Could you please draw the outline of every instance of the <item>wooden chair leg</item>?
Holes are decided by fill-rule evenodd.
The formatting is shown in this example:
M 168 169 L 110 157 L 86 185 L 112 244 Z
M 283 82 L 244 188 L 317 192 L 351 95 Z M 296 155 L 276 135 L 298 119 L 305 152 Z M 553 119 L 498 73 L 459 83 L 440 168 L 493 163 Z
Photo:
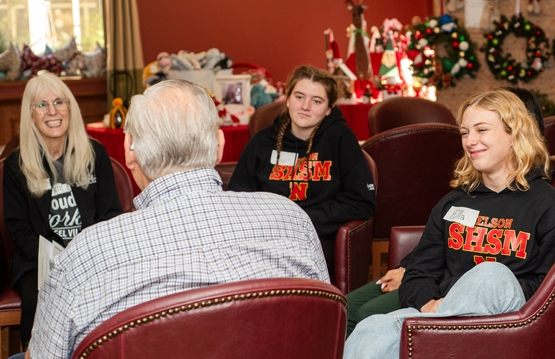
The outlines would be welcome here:
M 389 246 L 389 241 L 373 241 L 372 244 L 372 272 L 373 280 L 379 279 L 383 274 L 382 260 L 382 254 L 387 254 Z
M 18 325 L 14 326 L 10 326 L 9 329 L 9 337 L 8 348 L 9 354 L 10 356 L 21 352 L 22 351 L 20 337 L 20 327 L 21 326 Z

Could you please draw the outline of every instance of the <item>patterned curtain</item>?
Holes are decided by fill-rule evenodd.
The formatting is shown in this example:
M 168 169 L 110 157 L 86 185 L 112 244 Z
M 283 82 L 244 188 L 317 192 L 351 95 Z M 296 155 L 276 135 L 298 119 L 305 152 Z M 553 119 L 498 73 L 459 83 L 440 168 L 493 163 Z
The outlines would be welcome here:
M 112 108 L 111 104 L 114 97 L 121 97 L 124 101 L 124 105 L 128 108 L 128 102 L 133 94 L 143 93 L 142 76 L 142 72 L 144 67 L 142 47 L 139 24 L 139 18 L 136 0 L 104 0 L 104 8 L 106 35 L 107 65 L 108 110 Z

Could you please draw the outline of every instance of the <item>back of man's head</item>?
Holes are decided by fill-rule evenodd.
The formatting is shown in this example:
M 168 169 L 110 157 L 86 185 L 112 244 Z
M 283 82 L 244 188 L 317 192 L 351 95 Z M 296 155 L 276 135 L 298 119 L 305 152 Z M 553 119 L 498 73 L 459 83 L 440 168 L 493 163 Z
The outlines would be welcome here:
M 193 83 L 181 80 L 167 80 L 150 87 L 141 95 L 136 95 L 132 98 L 124 129 L 131 137 L 133 151 L 144 173 L 151 181 L 170 173 L 197 168 L 213 168 L 217 160 L 218 142 L 218 115 L 217 110 L 212 99 L 206 90 L 200 86 Z

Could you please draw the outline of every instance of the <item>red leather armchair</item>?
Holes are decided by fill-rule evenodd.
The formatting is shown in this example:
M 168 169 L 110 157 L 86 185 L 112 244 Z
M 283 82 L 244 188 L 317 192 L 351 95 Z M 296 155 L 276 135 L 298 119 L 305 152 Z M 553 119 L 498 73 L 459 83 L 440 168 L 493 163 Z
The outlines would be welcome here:
M 544 280 L 535 294 L 519 311 L 491 316 L 438 318 L 409 318 L 404 321 L 401 334 L 400 359 L 413 359 L 424 358 L 429 359 L 460 358 L 490 358 L 507 357 L 519 359 L 538 358 L 551 358 L 555 356 L 555 342 L 552 335 L 555 331 L 555 307 L 551 305 L 555 297 L 555 267 L 553 267 Z M 424 229 L 423 225 L 410 227 L 392 227 L 390 239 L 390 267 L 395 267 L 402 258 L 411 251 L 418 242 Z
M 379 187 L 377 194 L 377 208 L 374 219 L 372 250 L 372 278 L 380 278 L 386 271 L 386 265 L 382 266 L 382 254 L 387 253 L 390 230 L 393 226 L 414 225 L 425 225 L 433 208 L 439 200 L 451 190 L 449 186 L 455 161 L 462 155 L 462 148 L 459 129 L 455 125 L 435 123 L 428 123 L 404 126 L 385 131 L 373 136 L 362 144 L 362 148 L 372 157 L 378 169 Z
M 443 318 L 411 318 L 405 319 L 402 329 L 400 348 L 400 359 L 410 359 L 424 358 L 428 359 L 459 358 L 490 358 L 509 357 L 513 359 L 544 358 L 553 358 L 555 354 L 555 342 L 552 337 L 555 330 L 555 307 L 552 303 L 555 298 L 555 265 L 550 271 L 534 295 L 519 311 L 491 316 Z
M 118 161 L 113 158 L 110 158 L 114 174 L 114 178 L 117 192 L 124 213 L 134 211 L 134 205 L 133 200 L 134 196 L 132 184 L 128 174 L 123 167 Z
M 414 249 L 420 240 L 425 227 L 426 226 L 397 226 L 391 228 L 389 242 L 388 265 L 388 269 L 393 269 L 399 266 L 402 259 Z
M 342 359 L 346 326 L 346 300 L 338 289 L 322 281 L 294 278 L 270 278 L 215 285 L 191 290 L 156 299 L 131 308 L 111 318 L 93 330 L 77 347 L 71 358 L 174 358 L 178 357 L 199 358 L 224 358 L 228 359 L 259 358 L 271 359 L 275 358 Z
M 456 122 L 452 112 L 444 105 L 421 98 L 405 97 L 394 97 L 386 100 L 372 107 L 368 114 L 368 121 L 370 132 L 372 136 L 390 129 L 412 124 L 425 123 L 440 123 L 456 125 Z

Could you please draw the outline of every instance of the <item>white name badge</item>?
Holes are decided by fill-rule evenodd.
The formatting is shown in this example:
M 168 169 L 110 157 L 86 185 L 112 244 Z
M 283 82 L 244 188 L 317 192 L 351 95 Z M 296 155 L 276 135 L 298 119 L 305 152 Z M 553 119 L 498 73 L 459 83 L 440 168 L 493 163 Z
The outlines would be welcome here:
M 298 157 L 298 154 L 296 153 L 289 152 L 285 151 L 281 151 L 280 153 L 279 164 L 281 165 L 290 166 L 294 166 Z M 277 151 L 273 149 L 271 156 L 270 162 L 275 165 L 277 162 Z
M 443 218 L 445 220 L 462 224 L 468 227 L 472 228 L 475 224 L 480 211 L 464 207 L 458 207 L 452 206 Z

